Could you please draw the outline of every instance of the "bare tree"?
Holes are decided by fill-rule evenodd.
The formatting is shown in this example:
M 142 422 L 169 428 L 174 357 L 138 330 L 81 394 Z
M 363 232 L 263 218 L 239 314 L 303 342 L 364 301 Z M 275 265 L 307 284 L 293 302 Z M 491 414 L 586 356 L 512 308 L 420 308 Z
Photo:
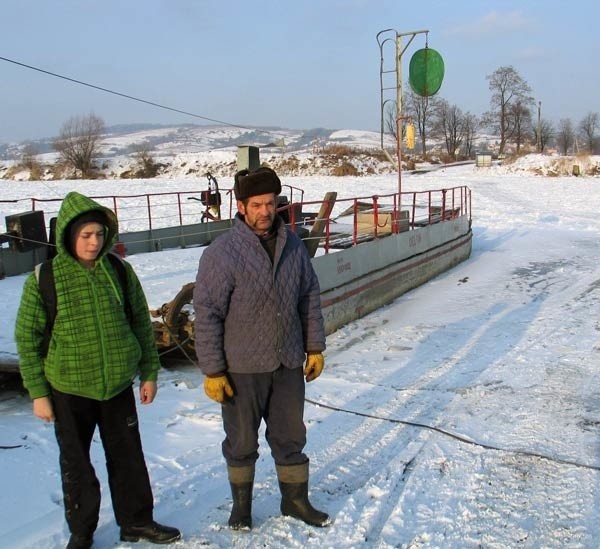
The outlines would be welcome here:
M 421 143 L 421 150 L 424 159 L 426 156 L 426 139 L 432 123 L 432 119 L 442 99 L 436 96 L 428 97 L 423 97 L 418 95 L 409 87 L 404 94 L 404 114 L 412 117 L 417 128 Z
M 464 116 L 463 122 L 464 136 L 464 142 L 463 147 L 464 153 L 467 158 L 471 158 L 474 152 L 473 149 L 476 132 L 480 125 L 480 122 L 477 116 L 467 112 Z
M 584 142 L 586 143 L 586 148 L 590 154 L 594 154 L 598 140 L 597 134 L 600 122 L 598 113 L 593 112 L 589 112 L 581 121 L 578 126 L 579 134 Z
M 152 152 L 152 146 L 146 142 L 136 144 L 132 148 L 134 157 L 138 164 L 138 168 L 135 173 L 136 177 L 147 179 L 148 178 L 152 178 L 156 176 L 161 165 L 156 162 Z
M 23 146 L 21 157 L 21 165 L 29 170 L 29 180 L 36 180 L 41 179 L 42 173 L 42 166 L 38 159 L 39 149 L 35 144 L 29 141 Z
M 29 141 L 30 142 L 26 142 L 22 150 L 21 161 L 21 165 L 31 170 L 39 166 L 37 158 L 39 151 L 35 144 Z
M 455 161 L 464 139 L 464 116 L 461 110 L 455 105 L 451 105 L 444 99 L 440 100 L 436 111 L 432 128 L 432 133 L 444 140 L 447 153 Z
M 486 77 L 489 81 L 489 88 L 492 93 L 490 103 L 491 109 L 484 116 L 484 123 L 499 132 L 500 136 L 499 154 L 503 154 L 507 144 L 513 137 L 516 130 L 513 106 L 520 102 L 524 106 L 528 106 L 534 99 L 530 96 L 531 88 L 512 66 L 499 67 L 494 73 Z
M 82 178 L 88 177 L 92 174 L 93 160 L 97 156 L 99 140 L 104 129 L 104 123 L 102 119 L 92 113 L 85 116 L 78 116 L 70 118 L 63 126 L 58 137 L 55 140 L 53 144 L 54 149 L 60 154 L 62 160 L 68 165 L 76 170 L 80 170 Z
M 569 118 L 565 119 L 560 119 L 559 124 L 558 131 L 556 135 L 557 140 L 557 144 L 561 153 L 564 155 L 568 154 L 569 151 L 572 147 L 575 141 L 575 133 L 572 122 Z
M 528 128 L 530 127 L 532 118 L 530 109 L 525 106 L 519 99 L 510 108 L 510 115 L 513 121 L 513 138 L 516 145 L 516 150 L 517 154 L 520 152 L 521 148 L 527 141 Z
M 397 127 L 396 114 L 397 110 L 395 101 L 392 103 L 388 103 L 386 107 L 385 116 L 385 129 L 387 133 L 393 136 L 394 140 L 397 140 Z
M 548 120 L 543 119 L 540 121 L 539 128 L 540 134 L 539 138 L 540 150 L 539 152 L 543 152 L 554 136 L 555 130 L 552 122 Z M 532 136 L 534 141 L 538 144 L 538 128 L 537 124 L 532 124 Z

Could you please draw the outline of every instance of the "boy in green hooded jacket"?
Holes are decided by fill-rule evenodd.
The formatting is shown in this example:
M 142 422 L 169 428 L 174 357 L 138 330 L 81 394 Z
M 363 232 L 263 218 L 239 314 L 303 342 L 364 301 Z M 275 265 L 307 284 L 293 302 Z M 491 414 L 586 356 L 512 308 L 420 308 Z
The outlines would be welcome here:
M 150 404 L 156 396 L 159 363 L 146 301 L 141 285 L 130 264 L 123 262 L 128 284 L 121 285 L 115 269 L 106 256 L 111 249 L 118 233 L 117 218 L 111 210 L 76 192 L 71 192 L 64 199 L 58 214 L 56 229 L 57 256 L 51 261 L 56 295 L 56 312 L 49 340 L 45 334 L 48 317 L 35 272 L 26 279 L 17 316 L 15 334 L 24 384 L 32 398 L 34 415 L 47 422 L 53 422 L 60 453 L 60 464 L 66 518 L 71 534 L 67 548 L 90 548 L 99 517 L 100 487 L 89 456 L 92 437 L 97 425 L 105 452 L 113 508 L 123 541 L 147 540 L 156 543 L 169 543 L 182 537 L 177 529 L 156 523 L 153 519 L 153 498 L 141 443 L 132 384 L 138 373 L 140 380 L 139 396 L 142 404 Z M 123 304 L 128 301 L 129 315 Z

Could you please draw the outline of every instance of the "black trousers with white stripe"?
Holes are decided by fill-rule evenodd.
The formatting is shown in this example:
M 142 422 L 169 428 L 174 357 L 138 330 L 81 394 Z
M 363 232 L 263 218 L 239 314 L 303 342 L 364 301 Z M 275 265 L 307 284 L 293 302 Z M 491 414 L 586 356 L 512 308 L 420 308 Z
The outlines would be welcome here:
M 98 523 L 100 503 L 100 485 L 90 458 L 90 448 L 94 431 L 98 427 L 105 455 L 109 484 L 115 517 L 119 526 L 134 526 L 145 525 L 152 521 L 153 511 L 153 498 L 141 443 L 133 389 L 130 387 L 110 400 L 102 401 L 66 394 L 53 389 L 52 395 L 55 417 L 55 430 L 60 452 L 60 463 L 66 520 L 72 533 L 84 536 L 94 532 Z

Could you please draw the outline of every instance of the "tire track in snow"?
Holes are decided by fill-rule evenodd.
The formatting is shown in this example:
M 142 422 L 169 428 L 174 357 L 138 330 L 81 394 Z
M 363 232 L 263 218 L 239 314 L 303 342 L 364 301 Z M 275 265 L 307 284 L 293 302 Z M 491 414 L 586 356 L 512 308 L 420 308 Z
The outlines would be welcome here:
M 278 489 L 272 476 L 256 492 L 255 507 L 266 507 L 272 511 L 258 521 L 250 535 L 237 534 L 217 529 L 198 541 L 198 545 L 246 547 L 281 545 L 289 547 L 354 547 L 387 546 L 386 524 L 395 523 L 395 534 L 402 533 L 417 546 L 433 546 L 416 533 L 417 528 L 407 523 L 398 526 L 400 519 L 418 511 L 415 493 L 422 484 L 423 468 L 430 468 L 432 444 L 440 439 L 430 433 L 403 426 L 391 426 L 383 422 L 319 410 L 307 410 L 310 446 L 310 429 L 319 428 L 319 440 L 328 441 L 327 446 L 311 452 L 311 499 L 316 506 L 330 512 L 335 521 L 329 529 L 315 529 L 278 515 Z M 412 330 L 418 335 L 415 356 L 399 371 L 370 372 L 371 387 L 365 392 L 363 387 L 352 388 L 357 372 L 371 361 L 344 360 L 346 355 L 355 358 L 354 347 L 362 347 L 365 352 L 379 352 L 393 363 L 396 357 L 405 361 L 411 346 L 396 345 L 398 352 L 388 350 L 390 341 L 402 340 L 405 332 L 382 331 L 379 314 L 375 323 L 362 321 L 358 328 L 367 332 L 358 336 L 350 329 L 345 340 L 328 348 L 329 370 L 342 378 L 337 404 L 379 416 L 428 421 L 452 422 L 455 396 L 481 386 L 497 391 L 503 385 L 477 379 L 490 363 L 489 349 L 501 347 L 497 355 L 509 355 L 515 349 L 533 348 L 540 343 L 522 337 L 523 326 L 538 320 L 538 313 L 548 300 L 548 281 L 532 279 L 527 283 L 528 299 L 492 309 L 462 325 L 424 326 Z M 472 530 L 469 521 L 476 517 L 483 533 L 467 538 L 469 543 L 498 548 L 507 542 L 531 546 L 532 538 L 527 535 L 527 507 L 518 507 L 513 499 L 502 499 L 506 493 L 526 489 L 531 493 L 531 503 L 545 495 L 557 499 L 556 504 L 571 506 L 575 501 L 564 502 L 544 484 L 566 470 L 562 466 L 542 465 L 536 461 L 465 449 L 464 454 L 485 456 L 479 466 L 467 472 L 474 482 L 465 497 L 472 515 L 452 517 L 458 524 L 448 530 L 447 547 L 461 547 L 457 533 L 461 526 L 468 532 Z M 435 343 L 437 333 L 445 340 L 451 332 L 457 341 L 456 346 L 442 353 Z M 551 529 L 556 537 L 541 535 L 549 547 L 558 540 L 568 543 L 569 530 Z M 479 489 L 489 476 L 495 486 L 490 495 Z M 548 340 L 557 331 L 556 323 L 550 322 L 543 334 Z M 569 293 L 575 296 L 595 295 L 592 280 L 590 293 L 580 289 Z M 224 498 L 223 508 L 211 517 L 227 516 L 228 500 Z M 525 487 L 524 478 L 543 483 L 538 487 Z M 579 300 L 570 301 L 564 293 L 563 306 L 568 308 Z M 536 514 L 541 530 L 545 529 L 544 517 Z M 501 515 L 517 512 L 514 518 L 503 520 Z M 561 521 L 561 513 L 557 511 L 550 520 Z M 432 528 L 442 529 L 432 516 Z M 505 466 L 498 471 L 497 461 L 505 461 Z M 565 482 L 556 482 L 554 487 L 560 489 Z M 412 483 L 410 494 L 405 490 Z
M 387 423 L 363 418 L 325 414 L 319 427 L 322 439 L 332 441 L 329 448 L 317 454 L 318 470 L 312 475 L 313 485 L 329 495 L 329 501 L 324 507 L 334 515 L 335 522 L 330 533 L 319 537 L 321 544 L 328 539 L 345 539 L 351 547 L 377 538 L 394 511 L 413 468 L 406 468 L 407 463 L 418 466 L 420 452 L 432 435 L 428 432 L 419 432 L 412 428 L 396 426 L 392 427 Z M 400 417 L 406 414 L 407 407 L 412 404 L 412 420 L 434 408 L 439 418 L 443 416 L 444 408 L 439 406 L 439 395 L 423 397 L 423 392 L 418 392 L 399 399 L 395 391 L 385 391 L 381 379 L 378 385 L 357 397 L 349 408 L 365 409 L 359 405 L 384 398 L 383 404 L 368 409 L 370 414 L 385 417 Z M 430 385 L 438 376 L 430 376 L 427 369 L 421 379 L 421 384 Z M 444 369 L 445 374 L 461 365 L 457 359 Z M 463 355 L 475 352 L 474 343 L 466 345 L 467 349 Z M 454 395 L 445 391 L 444 402 L 449 403 Z M 477 332 L 471 339 L 480 339 L 483 333 Z M 374 346 L 379 346 L 382 338 L 375 338 Z M 303 539 L 303 543 L 311 544 L 310 539 Z M 386 495 L 378 499 L 378 493 Z
M 367 542 L 378 537 L 389 518 L 395 511 L 408 477 L 404 468 L 398 468 L 398 454 L 392 452 L 386 453 L 384 438 L 375 446 L 377 461 L 386 472 L 393 470 L 396 474 L 377 473 L 373 475 L 373 470 L 379 470 L 370 461 L 369 449 L 373 449 L 371 437 L 364 438 L 364 434 L 359 431 L 353 440 L 362 442 L 359 447 L 350 441 L 354 458 L 349 464 L 353 471 L 367 466 L 370 473 L 359 475 L 348 470 L 341 470 L 340 478 L 332 478 L 339 484 L 341 480 L 348 488 L 349 495 L 336 518 L 336 533 L 332 534 L 339 540 L 340 535 L 352 544 Z M 455 378 L 451 385 L 464 386 L 464 382 L 474 378 L 485 368 L 484 361 L 480 362 L 480 368 L 473 368 L 473 357 L 481 356 L 480 349 L 491 347 L 485 342 L 497 332 L 512 334 L 511 341 L 519 338 L 520 328 L 514 328 L 514 317 L 522 315 L 523 311 L 521 305 L 497 309 L 490 315 L 492 319 L 478 325 L 452 354 L 452 360 L 446 360 L 422 371 L 420 377 L 414 378 L 412 385 L 413 391 L 404 402 L 385 406 L 379 410 L 369 410 L 370 414 L 392 418 L 394 413 L 406 411 L 404 404 L 413 404 L 412 421 L 434 405 L 438 420 L 444 416 L 445 406 L 440 406 L 440 399 L 447 407 L 451 404 L 454 393 L 446 391 L 448 396 L 441 399 L 423 398 L 423 389 L 429 390 L 441 380 L 448 384 L 449 378 Z M 409 447 L 414 431 L 409 434 L 404 429 L 405 440 L 398 436 L 399 430 L 389 430 L 394 449 Z M 421 432 L 418 436 L 422 441 L 415 453 L 403 463 L 411 462 L 418 467 L 419 454 L 430 437 Z M 345 449 L 338 440 L 334 446 L 338 461 L 345 461 Z M 369 500 L 378 499 L 373 496 L 378 490 L 385 494 L 385 504 L 378 503 L 369 505 Z M 322 466 L 322 470 L 336 470 L 336 460 L 331 460 Z M 362 505 L 362 512 L 356 518 L 357 501 Z M 377 429 L 367 427 L 372 435 Z M 342 528 L 347 524 L 347 532 L 342 533 Z M 536 312 L 537 306 L 531 305 L 530 309 Z

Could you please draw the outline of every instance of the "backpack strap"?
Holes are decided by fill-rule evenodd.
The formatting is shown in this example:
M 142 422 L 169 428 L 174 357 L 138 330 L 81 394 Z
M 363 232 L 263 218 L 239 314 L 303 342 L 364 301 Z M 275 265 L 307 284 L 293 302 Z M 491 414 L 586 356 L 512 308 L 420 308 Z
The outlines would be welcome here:
M 120 256 L 112 252 L 110 252 L 105 255 L 115 270 L 124 295 L 124 306 L 126 315 L 129 322 L 131 325 L 133 317 L 131 304 L 128 289 L 128 281 L 126 268 L 124 263 Z
M 53 271 L 52 258 L 35 266 L 34 270 L 43 304 L 46 312 L 47 320 L 42 342 L 41 353 L 42 358 L 46 358 L 57 311 L 57 299 L 55 283 Z M 129 296 L 128 287 L 127 271 L 124 263 L 120 257 L 111 252 L 106 255 L 117 274 L 118 280 L 123 292 L 124 298 L 124 306 L 126 317 L 131 325 L 133 317 L 131 303 Z
M 47 320 L 42 342 L 41 353 L 42 358 L 46 358 L 56 315 L 57 305 L 56 291 L 53 271 L 52 260 L 50 259 L 40 264 L 36 265 L 34 272 L 38 283 L 40 293 L 46 312 Z

